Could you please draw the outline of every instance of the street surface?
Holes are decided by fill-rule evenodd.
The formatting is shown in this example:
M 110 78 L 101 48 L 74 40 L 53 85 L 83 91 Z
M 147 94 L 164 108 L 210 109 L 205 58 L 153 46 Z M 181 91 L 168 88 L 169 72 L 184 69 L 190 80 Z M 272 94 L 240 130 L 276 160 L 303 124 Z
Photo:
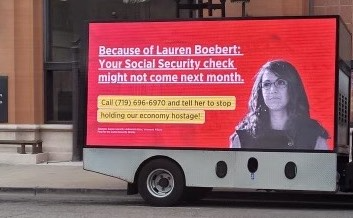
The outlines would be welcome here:
M 123 217 L 132 218 L 136 217 L 153 218 L 178 217 L 182 218 L 201 217 L 211 218 L 220 217 L 225 218 L 229 217 L 256 218 L 296 218 L 298 217 L 303 218 L 307 217 L 314 218 L 327 218 L 332 217 L 349 218 L 353 217 L 353 208 L 352 203 L 343 206 L 326 204 L 322 205 L 318 204 L 297 203 L 276 203 L 275 201 L 264 203 L 260 201 L 233 199 L 227 197 L 223 198 L 215 196 L 211 197 L 199 202 L 190 204 L 184 204 L 174 207 L 153 207 L 145 204 L 139 195 L 127 196 L 128 195 L 94 194 L 90 194 L 78 193 L 74 194 L 46 193 L 31 193 L 27 192 L 19 193 L 12 193 L 0 192 L 0 217 L 34 217 L 38 218 L 51 217 L 66 217 L 64 218 L 79 217 Z

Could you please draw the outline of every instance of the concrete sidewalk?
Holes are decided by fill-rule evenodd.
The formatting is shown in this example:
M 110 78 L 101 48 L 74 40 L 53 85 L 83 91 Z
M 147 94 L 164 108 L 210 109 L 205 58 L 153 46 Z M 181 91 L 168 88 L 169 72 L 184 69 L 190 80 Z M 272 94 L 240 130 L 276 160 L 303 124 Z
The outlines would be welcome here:
M 83 170 L 83 166 L 82 162 L 60 162 L 58 163 L 47 163 L 31 165 L 16 165 L 0 164 L 0 191 L 24 191 L 47 192 L 103 192 L 112 193 L 117 192 L 122 193 L 122 192 L 126 193 L 127 183 L 119 179 Z

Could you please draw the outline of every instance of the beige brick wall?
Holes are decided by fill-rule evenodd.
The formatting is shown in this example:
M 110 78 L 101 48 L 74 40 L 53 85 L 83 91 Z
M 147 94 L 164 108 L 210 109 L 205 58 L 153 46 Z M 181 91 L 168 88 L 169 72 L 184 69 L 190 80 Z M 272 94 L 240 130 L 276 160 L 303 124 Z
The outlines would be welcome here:
M 8 119 L 10 124 L 36 124 L 43 123 L 44 118 L 43 105 L 43 25 L 43 0 L 27 0 L 23 1 L 5 0 L 0 0 L 0 75 L 8 76 Z
M 313 15 L 340 15 L 350 31 L 351 33 L 352 31 L 353 15 L 353 0 L 312 0 L 312 11 Z
M 311 10 L 313 15 L 340 15 L 342 19 L 345 23 L 350 31 L 351 32 L 352 32 L 353 26 L 353 0 L 312 0 L 312 6 Z M 353 101 L 351 97 L 351 103 L 350 108 L 351 106 L 350 117 L 352 123 L 353 121 Z M 353 96 L 353 90 L 351 90 L 351 96 Z

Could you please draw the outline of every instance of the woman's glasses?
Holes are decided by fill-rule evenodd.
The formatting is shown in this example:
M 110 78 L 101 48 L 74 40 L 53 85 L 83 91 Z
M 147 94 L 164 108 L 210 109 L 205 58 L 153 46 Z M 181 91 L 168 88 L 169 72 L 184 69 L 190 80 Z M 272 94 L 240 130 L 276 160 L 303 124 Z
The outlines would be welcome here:
M 277 80 L 273 82 L 267 81 L 263 82 L 261 85 L 262 88 L 266 90 L 272 89 L 271 88 L 272 84 L 277 88 L 282 89 L 287 87 L 288 83 L 286 80 L 282 79 L 277 79 Z

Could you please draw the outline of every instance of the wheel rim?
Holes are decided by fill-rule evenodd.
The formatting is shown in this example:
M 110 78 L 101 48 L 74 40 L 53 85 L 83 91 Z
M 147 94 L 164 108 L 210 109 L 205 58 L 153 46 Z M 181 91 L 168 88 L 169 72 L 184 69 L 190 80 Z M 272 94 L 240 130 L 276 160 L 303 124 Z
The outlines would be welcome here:
M 174 178 L 172 174 L 167 170 L 163 169 L 156 169 L 150 173 L 147 179 L 147 187 L 149 192 L 154 196 L 160 198 L 162 198 L 167 196 L 173 191 L 174 187 Z

